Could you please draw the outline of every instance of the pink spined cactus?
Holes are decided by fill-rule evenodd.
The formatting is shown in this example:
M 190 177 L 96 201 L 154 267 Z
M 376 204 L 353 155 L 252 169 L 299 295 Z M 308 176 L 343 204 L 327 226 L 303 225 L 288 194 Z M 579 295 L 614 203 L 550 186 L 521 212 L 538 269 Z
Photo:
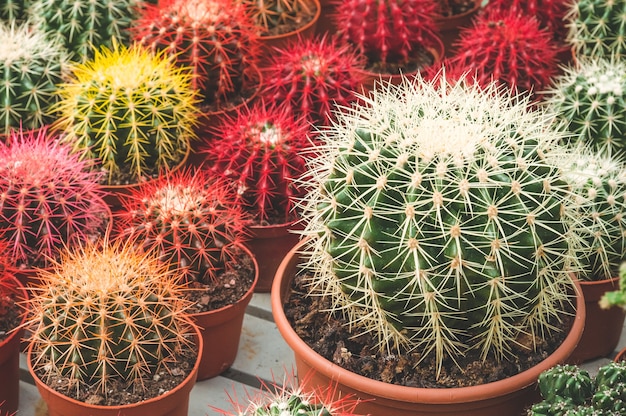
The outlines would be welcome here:
M 304 153 L 309 149 L 310 143 L 308 139 L 309 125 L 303 117 L 295 118 L 286 108 L 273 105 L 267 105 L 261 101 L 251 107 L 243 106 L 234 116 L 223 119 L 221 125 L 215 129 L 216 137 L 206 143 L 202 151 L 206 156 L 206 169 L 214 175 L 234 183 L 241 203 L 246 211 L 252 213 L 254 221 L 262 225 L 283 223 L 293 220 L 295 200 L 302 195 L 304 190 L 298 181 L 306 172 Z
M 45 127 L 36 131 L 13 130 L 5 143 L 0 143 L 0 238 L 7 241 L 10 254 L 19 268 L 47 267 L 52 259 L 56 259 L 59 249 L 89 240 L 106 228 L 110 219 L 110 211 L 103 199 L 106 193 L 100 185 L 101 173 L 90 169 L 90 161 L 80 159 L 80 154 L 73 152 L 71 146 L 60 144 L 56 137 L 49 135 Z

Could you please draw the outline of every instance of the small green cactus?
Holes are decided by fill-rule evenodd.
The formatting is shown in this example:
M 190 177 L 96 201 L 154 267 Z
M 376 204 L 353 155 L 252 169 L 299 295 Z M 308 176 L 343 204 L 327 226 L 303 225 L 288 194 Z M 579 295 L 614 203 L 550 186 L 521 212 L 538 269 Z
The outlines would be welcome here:
M 615 412 L 620 415 L 626 414 L 626 384 L 620 383 L 612 387 L 606 387 L 597 391 L 592 398 L 592 404 L 595 409 L 612 412 Z
M 546 96 L 546 101 L 550 107 L 561 121 L 565 123 L 572 135 L 571 142 L 576 143 L 589 143 L 597 149 L 611 155 L 617 155 L 623 152 L 626 145 L 626 112 L 623 111 L 626 106 L 626 62 L 618 59 L 590 59 L 580 57 L 576 66 L 565 68 L 564 73 L 556 78 L 553 86 Z
M 53 127 L 62 132 L 62 142 L 71 143 L 75 151 L 80 152 L 84 158 L 93 159 L 108 175 L 108 184 L 138 183 L 171 169 L 180 163 L 189 149 L 190 141 L 195 138 L 194 128 L 198 111 L 196 93 L 192 88 L 188 71 L 177 66 L 162 53 L 154 54 L 138 45 L 117 46 L 113 49 L 103 48 L 95 53 L 93 60 L 73 66 L 70 79 L 59 87 L 60 100 L 58 106 L 60 115 Z
M 83 62 L 93 57 L 95 51 L 104 46 L 111 48 L 116 41 L 123 44 L 128 44 L 130 40 L 130 35 L 128 31 L 136 18 L 142 2 L 141 0 L 31 0 L 32 4 L 29 10 L 29 15 L 34 25 L 48 34 L 66 47 L 74 61 Z
M 310 191 L 302 203 L 306 225 L 308 266 L 313 271 L 312 287 L 330 295 L 338 311 L 344 312 L 354 328 L 372 333 L 378 340 L 381 353 L 419 349 L 422 356 L 434 358 L 439 370 L 445 357 L 455 359 L 469 351 L 478 351 L 484 359 L 504 360 L 514 354 L 511 347 L 522 332 L 539 334 L 554 330 L 550 323 L 569 308 L 573 284 L 567 272 L 577 265 L 569 250 L 574 239 L 564 215 L 570 199 L 559 169 L 547 160 L 547 152 L 566 152 L 557 145 L 563 134 L 552 127 L 551 114 L 530 108 L 528 96 L 515 96 L 493 83 L 483 88 L 462 79 L 453 83 L 443 80 L 427 82 L 418 76 L 413 83 L 407 80 L 400 86 L 387 85 L 375 91 L 347 111 L 337 114 L 337 122 L 320 134 L 319 155 L 311 161 Z
M 598 389 L 603 388 L 612 388 L 620 384 L 626 384 L 626 362 L 622 361 L 620 362 L 612 362 L 601 367 L 595 377 L 596 382 Z
M 619 271 L 619 289 L 614 291 L 605 292 L 605 293 L 600 300 L 600 306 L 605 309 L 615 306 L 626 308 L 626 263 L 621 263 Z
M 57 84 L 61 82 L 63 71 L 67 61 L 66 52 L 62 45 L 48 39 L 44 33 L 26 24 L 6 23 L 0 21 L 0 77 L 0 96 L 2 100 L 0 104 L 0 136 L 9 134 L 11 129 L 15 129 L 21 126 L 26 129 L 39 128 L 52 121 L 54 113 L 52 108 L 58 100 L 57 91 Z
M 189 315 L 185 312 L 189 305 L 183 296 L 184 288 L 173 271 L 154 254 L 138 252 L 132 240 L 112 242 L 104 241 L 86 243 L 81 247 L 63 252 L 59 261 L 50 269 L 41 270 L 39 274 L 42 284 L 28 302 L 30 317 L 27 324 L 31 330 L 32 366 L 44 381 L 60 376 L 67 377 L 71 387 L 79 394 L 88 386 L 93 386 L 106 397 L 110 392 L 110 384 L 114 378 L 128 384 L 129 389 L 142 392 L 145 377 L 152 378 L 157 371 L 172 364 L 176 354 L 192 342 L 188 335 L 192 332 Z
M 566 398 L 576 405 L 584 404 L 593 396 L 595 388 L 594 382 L 588 372 L 574 365 L 559 365 L 541 373 L 538 380 L 538 386 L 543 398 L 549 402 L 553 402 L 560 398 Z
M 569 42 L 574 46 L 577 57 L 607 58 L 612 56 L 623 57 L 626 53 L 626 0 L 578 0 L 571 2 L 570 10 L 566 17 L 570 25 Z

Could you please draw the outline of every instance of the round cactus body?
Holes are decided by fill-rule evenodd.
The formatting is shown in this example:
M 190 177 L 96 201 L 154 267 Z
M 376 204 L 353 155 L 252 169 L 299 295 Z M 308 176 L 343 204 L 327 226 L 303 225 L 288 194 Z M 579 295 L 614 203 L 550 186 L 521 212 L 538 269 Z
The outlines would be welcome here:
M 556 78 L 546 100 L 560 119 L 567 125 L 572 135 L 571 141 L 575 143 L 590 143 L 594 148 L 613 156 L 617 156 L 623 153 L 626 146 L 626 93 L 626 63 L 616 59 L 612 60 L 579 58 L 578 63 L 575 67 L 566 67 L 564 73 Z
M 529 109 L 527 98 L 512 97 L 492 83 L 487 90 L 461 80 L 455 83 L 429 83 L 420 78 L 397 87 L 389 85 L 365 98 L 365 103 L 338 115 L 338 122 L 322 133 L 320 153 L 312 162 L 311 192 L 304 198 L 303 216 L 309 221 L 305 232 L 309 237 L 310 266 L 319 290 L 334 297 L 333 304 L 346 313 L 353 324 L 377 336 L 383 354 L 399 348 L 419 349 L 423 356 L 434 356 L 439 366 L 445 357 L 454 358 L 474 349 L 485 359 L 502 359 L 512 353 L 510 347 L 521 333 L 550 331 L 550 319 L 563 313 L 572 284 L 568 272 L 576 261 L 569 255 L 570 234 L 564 215 L 568 189 L 556 167 L 545 159 L 546 152 L 560 152 L 556 144 L 562 135 L 551 127 L 549 114 Z
M 437 29 L 435 19 L 438 4 L 433 0 L 347 0 L 341 2 L 336 9 L 335 24 L 343 40 L 353 45 L 368 58 L 369 62 L 381 64 L 384 68 L 390 63 L 397 63 L 406 65 L 414 54 L 421 49 L 437 46 Z
M 356 99 L 355 93 L 364 80 L 357 69 L 365 67 L 363 56 L 358 54 L 347 44 L 340 44 L 336 38 L 323 38 L 300 40 L 276 51 L 270 58 L 270 63 L 267 65 L 263 82 L 263 95 L 272 101 L 286 106 L 294 114 L 303 114 L 310 122 L 328 124 L 332 118 L 332 112 L 334 108 L 348 105 Z
M 626 0 L 579 0 L 570 2 L 570 10 L 566 18 L 570 24 L 569 41 L 574 46 L 577 57 L 608 58 L 612 57 L 623 58 L 626 53 Z
M 18 267 L 47 266 L 50 260 L 56 258 L 60 249 L 87 241 L 105 230 L 110 213 L 102 198 L 104 194 L 99 183 L 101 174 L 90 170 L 89 162 L 79 160 L 79 156 L 71 153 L 71 147 L 58 143 L 58 137 L 49 135 L 44 127 L 36 132 L 13 131 L 6 143 L 0 143 L 0 237 L 9 243 L 9 249 Z
M 190 75 L 185 69 L 176 67 L 173 62 L 162 54 L 155 54 L 137 45 L 129 47 L 119 46 L 112 50 L 105 48 L 97 52 L 92 60 L 73 66 L 70 80 L 60 86 L 59 118 L 53 126 L 63 133 L 61 139 L 65 143 L 70 143 L 84 158 L 96 160 L 98 166 L 108 174 L 108 184 L 138 183 L 171 169 L 180 163 L 189 149 L 190 141 L 195 138 L 194 128 L 197 116 L 196 95 L 190 84 Z
M 179 270 L 185 280 L 209 284 L 215 276 L 232 266 L 240 246 L 245 240 L 245 228 L 248 218 L 234 200 L 234 193 L 229 186 L 214 179 L 202 171 L 179 171 L 171 175 L 160 178 L 156 181 L 143 184 L 121 200 L 123 208 L 118 215 L 119 221 L 117 225 L 120 235 L 139 241 L 145 250 L 157 250 L 161 259 Z
M 110 48 L 117 42 L 128 45 L 130 37 L 128 31 L 137 17 L 138 9 L 143 2 L 139 0 L 31 0 L 32 2 L 29 12 L 34 25 L 67 48 L 73 61 L 83 62 L 92 58 L 96 50 L 103 46 Z
M 267 106 L 262 101 L 250 108 L 244 107 L 231 118 L 224 119 L 216 129 L 216 137 L 209 141 L 203 151 L 206 155 L 207 169 L 214 175 L 234 184 L 241 203 L 247 212 L 252 213 L 256 221 L 261 224 L 274 223 L 283 223 L 293 220 L 294 214 L 293 210 L 296 199 L 302 197 L 304 189 L 297 181 L 306 173 L 306 165 L 303 153 L 310 146 L 307 136 L 309 125 L 303 118 L 296 119 L 283 107 Z
M 65 49 L 59 44 L 49 40 L 44 33 L 25 24 L 6 23 L 0 22 L 0 80 L 0 95 L 2 99 L 0 106 L 0 135 L 8 135 L 11 129 L 18 128 L 32 129 L 41 127 L 52 121 L 54 104 L 58 101 L 57 90 L 57 84 L 62 81 L 62 72 L 67 60 Z
M 188 307 L 177 275 L 170 272 L 167 265 L 153 255 L 140 253 L 134 249 L 132 240 L 123 243 L 96 242 L 63 252 L 59 261 L 51 270 L 43 270 L 39 273 L 42 283 L 29 303 L 33 366 L 44 381 L 55 376 L 66 376 L 71 387 L 79 392 L 88 386 L 94 386 L 106 397 L 109 393 L 111 380 L 116 379 L 128 383 L 130 389 L 142 392 L 144 377 L 152 378 L 157 371 L 171 364 L 173 357 L 192 341 L 187 337 L 191 330 L 189 318 L 185 312 Z
M 219 108 L 230 103 L 235 94 L 250 88 L 258 83 L 257 69 L 260 47 L 257 33 L 257 29 L 242 3 L 228 0 L 164 0 L 155 5 L 147 5 L 133 28 L 135 40 L 155 51 L 163 51 L 173 58 L 177 64 L 190 68 L 192 73 L 192 86 L 203 95 L 205 104 L 215 105 Z
M 593 395 L 595 391 L 595 384 L 588 372 L 574 365 L 559 365 L 541 373 L 538 380 L 539 389 L 543 398 L 549 402 L 555 402 L 564 399 L 569 399 L 573 403 L 577 405 L 585 404 Z

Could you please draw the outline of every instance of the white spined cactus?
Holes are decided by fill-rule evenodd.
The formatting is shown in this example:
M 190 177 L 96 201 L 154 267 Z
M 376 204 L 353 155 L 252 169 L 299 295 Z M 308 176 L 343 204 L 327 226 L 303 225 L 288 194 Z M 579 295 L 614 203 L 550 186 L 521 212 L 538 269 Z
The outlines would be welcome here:
M 301 203 L 307 224 L 304 234 L 309 236 L 305 265 L 313 274 L 311 292 L 329 295 L 336 310 L 344 312 L 353 328 L 374 334 L 383 354 L 419 349 L 423 358 L 435 357 L 439 375 L 444 358 L 456 359 L 475 349 L 485 359 L 508 359 L 522 334 L 545 335 L 571 306 L 572 282 L 567 272 L 578 267 L 570 250 L 576 239 L 564 217 L 572 197 L 559 169 L 545 157 L 548 153 L 553 157 L 566 150 L 558 144 L 564 134 L 553 126 L 553 116 L 544 110 L 530 108 L 528 96 L 515 96 L 493 84 L 483 89 L 463 80 L 447 82 L 444 74 L 438 82 L 429 82 L 417 77 L 414 81 L 380 87 L 353 107 L 337 113 L 337 122 L 320 133 L 319 156 L 311 161 L 310 192 Z

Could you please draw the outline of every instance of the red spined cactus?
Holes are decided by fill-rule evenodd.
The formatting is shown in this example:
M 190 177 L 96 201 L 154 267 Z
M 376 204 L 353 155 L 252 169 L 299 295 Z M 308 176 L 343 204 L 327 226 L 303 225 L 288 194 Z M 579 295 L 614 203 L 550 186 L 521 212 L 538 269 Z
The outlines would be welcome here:
M 284 104 L 291 113 L 304 115 L 308 121 L 327 124 L 332 118 L 333 106 L 346 106 L 356 99 L 355 92 L 363 80 L 363 73 L 355 70 L 365 66 L 364 55 L 357 54 L 349 44 L 340 44 L 337 39 L 324 36 L 320 38 L 300 40 L 278 50 L 270 57 L 270 61 L 266 68 L 261 95 L 270 101 Z
M 121 199 L 122 209 L 118 214 L 116 226 L 117 236 L 134 239 L 147 251 L 156 250 L 162 260 L 180 270 L 186 281 L 208 284 L 220 273 L 233 267 L 241 245 L 246 239 L 246 229 L 248 222 L 248 217 L 236 202 L 235 194 L 229 184 L 211 177 L 205 171 L 183 170 L 143 184 Z
M 234 183 L 242 205 L 245 210 L 253 214 L 253 220 L 263 225 L 284 223 L 293 219 L 293 209 L 295 200 L 303 194 L 303 188 L 297 182 L 306 172 L 304 153 L 309 146 L 308 136 L 309 124 L 301 117 L 296 119 L 284 107 L 266 106 L 262 101 L 249 108 L 245 106 L 233 116 L 224 118 L 216 130 L 216 138 L 206 143 L 201 152 L 206 155 L 206 168 L 214 175 Z
M 470 78 L 482 86 L 488 85 L 492 80 L 502 83 L 512 89 L 536 92 L 544 89 L 558 70 L 558 48 L 551 38 L 550 32 L 539 27 L 539 22 L 531 16 L 523 15 L 511 11 L 495 12 L 482 14 L 475 19 L 472 26 L 461 31 L 457 47 L 458 53 L 444 62 L 448 79 L 457 78 L 466 71 Z
M 438 43 L 437 29 L 435 19 L 438 4 L 433 0 L 338 0 L 336 4 L 336 13 L 333 17 L 335 24 L 342 39 L 353 45 L 368 58 L 369 64 L 379 64 L 383 70 L 390 64 L 407 65 L 416 52 L 423 48 L 437 47 Z
M 0 144 L 0 237 L 8 242 L 10 254 L 15 260 L 17 267 L 24 268 L 48 266 L 49 260 L 57 257 L 60 248 L 87 241 L 105 229 L 111 213 L 103 199 L 105 193 L 100 185 L 101 173 L 91 170 L 89 162 L 80 160 L 80 155 L 72 152 L 71 146 L 60 144 L 56 137 L 48 135 L 48 130 L 43 128 L 37 131 L 12 131 L 7 141 Z
M 242 2 L 228 0 L 161 0 L 157 5 L 146 4 L 133 28 L 135 40 L 155 50 L 166 50 L 168 54 L 173 55 L 177 63 L 190 68 L 192 72 L 192 85 L 205 97 L 205 104 L 221 107 L 229 104 L 236 92 L 253 89 L 258 82 L 257 66 L 259 57 L 260 45 L 257 34 L 258 30 Z

